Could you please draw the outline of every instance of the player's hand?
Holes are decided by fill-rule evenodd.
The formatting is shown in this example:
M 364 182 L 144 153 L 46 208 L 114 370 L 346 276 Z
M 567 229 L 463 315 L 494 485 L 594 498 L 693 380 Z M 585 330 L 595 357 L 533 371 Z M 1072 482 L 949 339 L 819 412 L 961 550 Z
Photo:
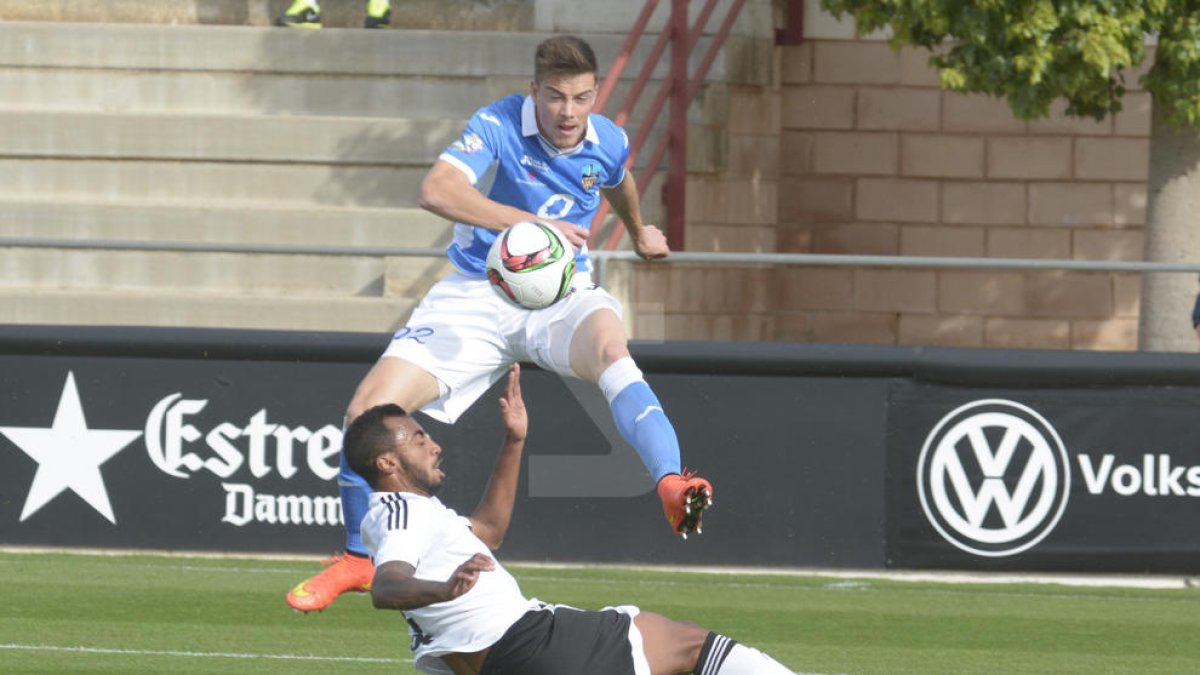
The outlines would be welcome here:
M 652 260 L 665 258 L 671 253 L 664 233 L 655 225 L 644 225 L 637 230 L 637 237 L 633 243 L 635 251 L 640 257 L 646 260 Z
M 571 222 L 558 220 L 543 220 L 543 222 L 554 227 L 564 234 L 565 236 L 577 250 L 587 243 L 590 233 L 588 229 Z
M 499 401 L 501 415 L 506 431 L 507 439 L 514 441 L 522 441 L 527 437 L 528 423 L 528 418 L 520 387 L 520 364 L 514 363 L 510 368 L 505 395 Z
M 490 557 L 482 553 L 476 553 L 469 559 L 456 568 L 454 572 L 446 582 L 447 590 L 446 600 L 452 600 L 468 592 L 477 583 L 480 573 L 495 569 L 495 561 Z

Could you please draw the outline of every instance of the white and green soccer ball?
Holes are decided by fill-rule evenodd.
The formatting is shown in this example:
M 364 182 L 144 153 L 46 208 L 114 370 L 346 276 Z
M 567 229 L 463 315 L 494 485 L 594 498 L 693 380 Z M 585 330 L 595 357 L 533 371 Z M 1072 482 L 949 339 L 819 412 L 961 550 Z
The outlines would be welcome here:
M 562 299 L 570 292 L 575 270 L 575 250 L 559 230 L 545 223 L 527 221 L 516 223 L 499 234 L 489 251 L 486 264 L 488 278 L 494 290 L 508 301 L 529 309 L 543 309 Z

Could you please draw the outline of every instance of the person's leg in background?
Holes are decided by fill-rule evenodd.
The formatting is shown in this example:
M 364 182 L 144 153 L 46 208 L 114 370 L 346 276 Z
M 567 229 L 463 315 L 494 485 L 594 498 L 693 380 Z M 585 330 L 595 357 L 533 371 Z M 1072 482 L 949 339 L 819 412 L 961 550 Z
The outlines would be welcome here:
M 360 524 L 368 509 L 371 490 L 366 481 L 349 467 L 342 455 L 337 480 L 346 536 L 344 552 L 324 561 L 326 569 L 294 586 L 285 598 L 293 609 L 306 612 L 323 610 L 344 592 L 368 592 L 374 573 L 374 567 L 361 540 Z M 376 405 L 393 402 L 408 411 L 416 411 L 440 395 L 439 385 L 435 377 L 418 366 L 402 358 L 384 357 L 379 360 L 358 386 L 346 413 L 345 427 L 364 411 Z
M 285 12 L 276 19 L 276 25 L 295 28 L 304 28 L 319 29 L 323 26 L 320 14 L 320 8 L 318 0 L 294 0 Z M 386 28 L 390 25 L 391 11 L 391 5 L 390 0 L 367 0 L 365 10 L 364 27 L 370 29 Z
M 322 27 L 318 0 L 294 0 L 285 12 L 276 19 L 276 25 L 284 27 L 318 29 Z
M 366 7 L 366 16 L 364 20 L 364 27 L 370 29 L 377 29 L 386 28 L 390 25 L 391 11 L 390 0 L 368 0 Z

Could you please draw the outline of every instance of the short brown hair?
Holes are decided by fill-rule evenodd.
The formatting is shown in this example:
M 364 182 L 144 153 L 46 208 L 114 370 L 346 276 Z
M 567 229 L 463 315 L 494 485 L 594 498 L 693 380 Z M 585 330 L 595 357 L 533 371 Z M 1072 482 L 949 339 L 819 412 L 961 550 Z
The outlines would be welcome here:
M 536 51 L 534 77 L 535 81 L 542 82 L 549 77 L 564 75 L 568 76 L 589 73 L 596 74 L 598 70 L 595 54 L 589 44 L 580 37 L 573 35 L 560 35 L 546 40 L 539 44 Z

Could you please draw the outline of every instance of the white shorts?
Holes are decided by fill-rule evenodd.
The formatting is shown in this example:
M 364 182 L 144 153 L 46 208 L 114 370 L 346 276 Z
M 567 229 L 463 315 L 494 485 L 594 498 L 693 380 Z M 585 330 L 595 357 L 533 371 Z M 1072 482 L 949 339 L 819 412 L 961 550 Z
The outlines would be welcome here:
M 404 327 L 397 332 L 382 356 L 402 358 L 415 364 L 433 375 L 439 382 L 441 396 L 420 410 L 441 422 L 453 423 L 504 374 L 513 362 L 526 361 L 565 376 L 578 377 L 569 364 L 570 342 L 578 326 L 594 311 L 610 308 L 619 318 L 622 313 L 620 303 L 603 289 L 591 286 L 590 275 L 576 275 L 575 291 L 560 301 L 542 310 L 523 309 L 507 302 L 496 293 L 485 278 L 470 277 L 456 271 L 434 285 L 421 301 Z

